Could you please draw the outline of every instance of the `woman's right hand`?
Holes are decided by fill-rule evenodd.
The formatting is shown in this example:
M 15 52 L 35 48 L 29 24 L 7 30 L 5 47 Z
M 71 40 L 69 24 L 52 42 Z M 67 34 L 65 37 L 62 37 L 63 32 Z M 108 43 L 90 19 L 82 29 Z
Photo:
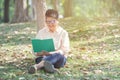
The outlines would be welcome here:
M 42 52 L 38 52 L 37 51 L 36 56 L 43 56 L 43 53 Z
M 38 52 L 37 51 L 36 56 L 49 56 L 50 54 L 50 53 L 46 51 L 41 51 L 43 52 Z

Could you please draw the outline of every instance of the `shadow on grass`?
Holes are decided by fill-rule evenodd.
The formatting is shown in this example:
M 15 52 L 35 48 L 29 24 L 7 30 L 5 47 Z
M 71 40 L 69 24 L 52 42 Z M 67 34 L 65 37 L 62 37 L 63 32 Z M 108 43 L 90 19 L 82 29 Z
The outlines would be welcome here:
M 0 65 L 0 78 L 2 78 L 4 80 L 9 80 L 7 79 L 14 80 L 18 80 L 20 76 L 21 77 L 23 76 L 28 73 L 27 72 L 28 67 L 32 65 L 33 63 L 34 65 L 34 60 L 30 58 L 21 59 L 19 58 L 20 59 L 15 59 L 13 58 L 14 61 L 2 61 Z
M 6 24 L 0 25 L 0 36 L 1 34 L 0 39 L 0 44 L 7 44 L 11 45 L 26 44 L 30 44 L 31 42 L 31 38 L 34 38 L 36 33 L 36 29 L 35 24 L 29 23 L 21 23 L 17 24 Z

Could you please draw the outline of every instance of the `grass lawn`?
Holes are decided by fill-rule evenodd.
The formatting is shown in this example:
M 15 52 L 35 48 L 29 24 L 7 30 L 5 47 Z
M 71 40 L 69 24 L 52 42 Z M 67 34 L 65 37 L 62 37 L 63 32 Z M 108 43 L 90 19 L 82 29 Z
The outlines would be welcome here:
M 64 19 L 60 19 L 60 25 L 64 27 L 69 33 L 70 38 L 71 50 L 66 64 L 65 67 L 60 69 L 60 74 L 51 74 L 47 73 L 42 70 L 38 71 L 37 73 L 32 75 L 27 73 L 27 69 L 30 65 L 34 64 L 34 56 L 32 55 L 31 38 L 34 38 L 36 34 L 36 27 L 35 22 L 24 23 L 8 24 L 0 24 L 0 80 L 120 80 L 120 19 L 118 18 L 66 18 Z

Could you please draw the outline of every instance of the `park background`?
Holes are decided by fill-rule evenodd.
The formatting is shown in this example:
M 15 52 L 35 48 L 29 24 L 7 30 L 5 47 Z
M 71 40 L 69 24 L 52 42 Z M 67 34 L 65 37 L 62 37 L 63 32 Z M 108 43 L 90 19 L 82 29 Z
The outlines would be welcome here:
M 0 80 L 119 80 L 120 78 L 120 43 L 120 0 L 0 0 Z M 60 74 L 50 74 L 43 71 L 39 71 L 35 74 L 32 75 L 27 73 L 27 69 L 30 65 L 34 64 L 34 57 L 32 53 L 31 39 L 35 37 L 36 33 L 43 27 L 45 26 L 45 18 L 44 14 L 47 9 L 54 9 L 58 10 L 60 19 L 59 18 L 60 25 L 68 31 L 70 38 L 71 52 L 69 53 L 68 60 L 65 66 L 65 67 L 60 69 Z

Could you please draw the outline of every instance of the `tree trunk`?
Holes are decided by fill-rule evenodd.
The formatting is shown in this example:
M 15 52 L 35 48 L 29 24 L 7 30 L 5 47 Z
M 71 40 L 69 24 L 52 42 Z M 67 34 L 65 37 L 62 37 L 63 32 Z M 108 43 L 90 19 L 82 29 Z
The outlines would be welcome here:
M 112 3 L 112 10 L 115 15 L 116 11 L 119 15 L 120 11 L 120 1 L 118 0 L 113 0 L 111 1 Z
M 74 0 L 65 0 L 64 5 L 64 17 L 68 17 L 72 16 L 72 1 Z
M 37 20 L 37 32 L 42 28 L 46 26 L 45 22 L 45 18 L 46 6 L 46 1 L 44 0 L 35 0 L 34 4 L 35 2 L 35 12 Z
M 59 6 L 58 2 L 59 4 L 58 0 L 52 0 L 53 8 L 56 10 L 58 10 L 58 4 Z
M 31 19 L 34 20 L 36 20 L 36 16 L 35 11 L 36 13 L 35 9 L 36 11 L 35 7 L 36 3 L 35 5 L 35 0 L 32 0 L 31 7 L 31 11 L 32 11 L 31 15 Z
M 4 22 L 7 22 L 5 23 L 9 22 L 9 0 L 4 0 Z
M 29 18 L 29 9 L 28 0 L 24 0 L 24 4 L 23 2 L 24 6 L 23 4 L 24 8 L 24 11 L 27 18 Z
M 16 22 L 25 22 L 29 20 L 29 18 L 27 14 L 27 0 L 15 0 L 15 8 L 14 17 L 12 21 L 13 23 Z

